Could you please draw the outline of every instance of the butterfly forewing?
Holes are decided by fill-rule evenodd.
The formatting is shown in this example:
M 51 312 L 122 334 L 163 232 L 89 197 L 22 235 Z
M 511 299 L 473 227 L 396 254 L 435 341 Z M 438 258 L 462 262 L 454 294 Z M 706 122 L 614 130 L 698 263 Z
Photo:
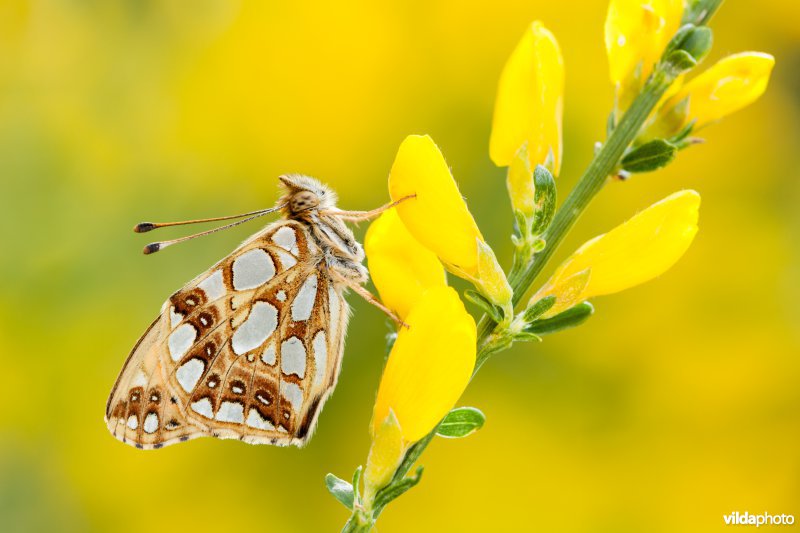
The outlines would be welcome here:
M 159 317 L 134 347 L 112 392 L 105 415 L 110 430 L 121 441 L 144 448 L 154 448 L 200 436 L 240 439 L 252 443 L 290 444 L 301 445 L 311 436 L 318 413 L 337 380 L 349 311 L 341 290 L 330 278 L 322 252 L 301 223 L 290 220 L 273 223 L 167 300 Z

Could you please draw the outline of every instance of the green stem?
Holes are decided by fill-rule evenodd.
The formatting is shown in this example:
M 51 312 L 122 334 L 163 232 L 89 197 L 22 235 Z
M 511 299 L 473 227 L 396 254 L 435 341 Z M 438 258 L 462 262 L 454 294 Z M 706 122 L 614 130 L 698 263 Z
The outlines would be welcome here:
M 701 1 L 694 2 L 685 13 L 683 23 L 692 23 L 696 25 L 707 25 L 710 19 L 719 8 L 723 1 L 724 0 L 699 0 Z
M 363 512 L 355 511 L 342 529 L 342 533 L 369 533 L 373 528 L 375 519 Z

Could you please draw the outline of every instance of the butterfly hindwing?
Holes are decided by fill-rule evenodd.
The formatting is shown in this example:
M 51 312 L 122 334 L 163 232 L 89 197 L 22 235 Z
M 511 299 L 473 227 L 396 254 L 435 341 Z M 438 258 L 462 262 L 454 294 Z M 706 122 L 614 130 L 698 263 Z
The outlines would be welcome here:
M 250 239 L 227 257 L 172 296 L 162 307 L 162 312 L 134 348 L 110 396 L 105 416 L 110 430 L 119 439 L 142 448 L 154 448 L 200 436 L 241 439 L 247 442 L 302 445 L 311 436 L 317 415 L 337 380 L 349 310 L 340 289 L 331 279 L 322 253 L 303 225 L 293 220 L 273 223 Z

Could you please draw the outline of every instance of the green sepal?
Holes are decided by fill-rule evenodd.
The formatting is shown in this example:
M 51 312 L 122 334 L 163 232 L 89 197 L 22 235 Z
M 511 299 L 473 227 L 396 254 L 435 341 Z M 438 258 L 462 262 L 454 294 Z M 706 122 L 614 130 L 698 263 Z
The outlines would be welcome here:
M 669 140 L 670 143 L 676 145 L 676 146 L 683 141 L 692 133 L 696 120 L 696 119 L 691 121 L 687 124 L 673 136 Z M 681 102 L 688 106 L 688 99 L 685 99 Z
M 530 323 L 534 321 L 551 308 L 556 302 L 556 296 L 552 295 L 540 299 L 530 306 L 524 311 L 523 318 L 526 323 Z
M 676 32 L 664 48 L 663 57 L 665 58 L 674 51 L 681 49 L 681 44 L 687 36 L 696 26 L 690 23 L 682 25 Z
M 360 486 L 362 473 L 363 471 L 363 466 L 359 465 L 355 471 L 353 477 L 352 485 L 353 489 L 354 497 L 354 501 L 357 503 L 361 502 Z
M 471 302 L 479 307 L 492 318 L 495 322 L 499 323 L 503 321 L 503 314 L 502 310 L 491 302 L 484 296 L 478 292 L 470 289 L 464 290 L 464 297 Z
M 384 507 L 389 503 L 394 500 L 419 483 L 423 471 L 423 467 L 419 466 L 413 475 L 408 477 L 404 477 L 401 479 L 393 480 L 390 484 L 383 488 L 376 494 L 373 506 L 374 512 L 374 516 L 378 516 Z
M 663 139 L 655 139 L 633 149 L 621 159 L 621 165 L 623 170 L 634 173 L 649 172 L 663 167 L 669 164 L 675 157 L 678 150 L 676 146 L 669 142 Z
M 680 48 L 690 54 L 698 64 L 709 54 L 713 43 L 713 32 L 708 26 L 695 27 L 688 33 L 680 44 Z
M 695 67 L 698 62 L 689 52 L 680 49 L 671 52 L 665 59 L 665 63 L 670 70 L 669 74 L 674 77 L 675 77 Z
M 449 438 L 460 438 L 465 437 L 473 433 L 482 427 L 485 422 L 485 416 L 479 409 L 472 407 L 459 407 L 451 410 L 444 418 L 438 427 L 437 432 L 438 436 Z
M 682 150 L 690 146 L 702 143 L 706 141 L 702 138 L 696 137 L 687 137 L 676 144 L 677 150 Z
M 643 144 L 649 140 L 658 139 L 667 139 L 671 144 L 676 144 L 691 133 L 695 120 L 688 123 L 689 105 L 689 97 L 686 97 L 681 100 L 673 104 L 669 103 L 667 109 L 661 108 L 656 120 L 645 130 L 641 133 L 637 142 Z
M 403 458 L 392 479 L 392 482 L 402 479 L 411 468 L 430 442 L 435 436 L 438 429 L 438 425 L 429 432 L 429 433 L 410 447 Z
M 524 331 L 514 334 L 514 340 L 516 341 L 525 342 L 529 342 L 533 341 L 542 342 L 542 337 L 536 334 Z
M 538 164 L 534 170 L 534 176 L 535 192 L 534 199 L 536 208 L 531 229 L 531 235 L 540 235 L 545 231 L 552 221 L 556 205 L 556 185 L 552 173 L 545 167 Z
M 353 509 L 355 500 L 353 486 L 349 482 L 345 481 L 330 473 L 328 473 L 325 477 L 326 486 L 329 492 L 341 503 L 348 509 L 352 511 Z M 361 467 L 356 471 L 360 473 Z
M 554 333 L 562 330 L 571 328 L 579 325 L 589 318 L 593 314 L 594 308 L 589 302 L 583 302 L 553 317 L 533 322 L 524 328 L 524 332 L 531 333 L 538 335 L 545 335 Z
M 665 48 L 664 57 L 668 62 L 671 55 L 677 51 L 684 51 L 694 60 L 695 64 L 700 62 L 708 55 L 713 43 L 713 33 L 711 29 L 705 26 L 697 26 L 690 23 L 682 26 L 676 33 Z
M 522 211 L 515 209 L 514 208 L 515 227 L 518 236 L 521 237 L 520 242 L 524 242 L 525 237 L 529 232 L 529 228 L 530 224 L 528 219 Z

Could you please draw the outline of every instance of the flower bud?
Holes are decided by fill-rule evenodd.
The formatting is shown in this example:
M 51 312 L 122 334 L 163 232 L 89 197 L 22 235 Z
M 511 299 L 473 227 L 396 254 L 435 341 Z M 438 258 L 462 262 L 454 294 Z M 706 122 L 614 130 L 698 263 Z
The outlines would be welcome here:
M 618 107 L 621 111 L 626 109 L 640 91 L 644 83 L 661 57 L 667 44 L 679 28 L 683 7 L 683 0 L 610 0 L 605 25 L 605 42 L 609 65 L 610 80 L 617 88 Z
M 509 166 L 520 147 L 526 143 L 530 166 L 550 163 L 553 174 L 557 175 L 560 170 L 562 151 L 562 126 L 564 79 L 563 59 L 556 38 L 538 20 L 529 26 L 504 66 L 499 81 L 490 140 L 490 157 L 497 166 Z

